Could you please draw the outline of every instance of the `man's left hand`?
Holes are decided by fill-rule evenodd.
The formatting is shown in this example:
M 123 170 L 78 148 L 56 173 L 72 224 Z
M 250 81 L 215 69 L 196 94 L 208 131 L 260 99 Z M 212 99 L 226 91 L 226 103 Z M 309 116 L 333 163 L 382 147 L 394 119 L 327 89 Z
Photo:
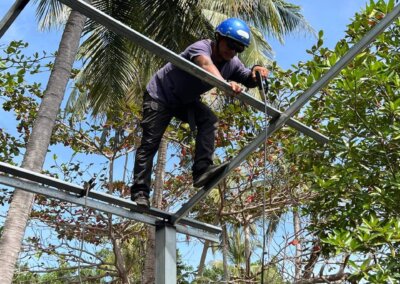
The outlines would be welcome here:
M 263 78 L 267 78 L 269 74 L 269 70 L 262 66 L 254 66 L 252 69 L 252 76 L 253 80 L 257 81 L 256 80 L 256 72 L 259 72 L 260 74 Z

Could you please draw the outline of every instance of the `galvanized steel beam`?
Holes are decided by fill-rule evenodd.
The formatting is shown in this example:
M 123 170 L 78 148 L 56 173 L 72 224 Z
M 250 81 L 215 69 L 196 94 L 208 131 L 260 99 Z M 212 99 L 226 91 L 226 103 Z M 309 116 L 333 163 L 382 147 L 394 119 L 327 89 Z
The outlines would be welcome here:
M 25 7 L 28 4 L 29 0 L 17 0 L 11 7 L 7 13 L 3 18 L 0 23 L 0 38 L 3 36 L 10 26 L 18 16 L 20 13 Z
M 170 225 L 163 225 L 161 226 L 156 226 L 156 239 L 155 243 L 156 247 L 156 280 L 155 278 L 157 284 L 177 284 L 177 276 L 176 253 L 176 231 L 174 227 Z
M 22 190 L 56 199 L 73 203 L 78 205 L 85 206 L 104 212 L 109 213 L 129 219 L 144 223 L 150 225 L 155 226 L 165 222 L 163 219 L 137 212 L 131 211 L 129 207 L 121 207 L 117 206 L 90 198 L 82 198 L 68 192 L 60 191 L 54 188 L 43 185 L 37 183 L 24 180 L 15 177 L 11 177 L 0 174 L 0 184 L 16 188 Z M 189 225 L 182 225 L 183 221 L 175 226 L 177 232 L 198 238 L 208 240 L 214 242 L 219 242 L 219 235 L 215 233 L 212 233 L 188 226 Z M 130 206 L 132 209 L 136 207 L 132 201 Z
M 6 163 L 0 162 L 0 171 L 14 176 L 10 177 L 4 175 L 0 175 L 0 183 L 34 193 L 70 202 L 84 206 L 85 204 L 89 207 L 148 224 L 154 226 L 160 222 L 170 223 L 172 214 L 164 211 L 153 208 L 145 210 L 138 206 L 132 201 L 96 191 L 89 191 L 87 200 L 79 196 L 85 189 L 77 185 L 63 181 L 38 173 L 25 169 L 10 165 Z M 178 232 L 200 238 L 209 240 L 215 242 L 219 242 L 219 235 L 221 232 L 221 228 L 195 220 L 188 218 L 183 218 L 176 226 Z

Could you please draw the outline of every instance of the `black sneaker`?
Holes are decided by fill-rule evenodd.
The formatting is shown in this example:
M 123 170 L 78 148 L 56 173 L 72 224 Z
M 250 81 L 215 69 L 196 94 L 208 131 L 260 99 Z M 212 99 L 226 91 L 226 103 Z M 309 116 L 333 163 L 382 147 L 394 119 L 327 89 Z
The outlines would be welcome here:
M 139 192 L 134 194 L 132 200 L 132 201 L 136 202 L 137 206 L 142 207 L 150 208 L 150 203 L 148 194 L 147 193 L 143 191 L 139 191 Z
M 214 177 L 222 173 L 225 169 L 229 163 L 230 162 L 226 162 L 220 165 L 211 165 L 209 166 L 204 170 L 199 173 L 193 173 L 193 186 L 198 188 L 202 187 L 212 180 Z

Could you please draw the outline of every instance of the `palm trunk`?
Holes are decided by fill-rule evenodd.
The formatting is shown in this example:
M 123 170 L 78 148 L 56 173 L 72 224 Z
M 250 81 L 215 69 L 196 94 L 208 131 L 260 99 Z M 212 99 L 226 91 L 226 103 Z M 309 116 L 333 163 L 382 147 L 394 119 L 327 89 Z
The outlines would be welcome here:
M 124 167 L 123 172 L 123 182 L 125 185 L 126 179 L 126 175 L 128 163 L 129 158 L 129 154 L 128 151 L 125 155 Z
M 50 138 L 52 133 L 64 94 L 67 83 L 70 77 L 71 71 L 77 52 L 82 31 L 85 23 L 86 17 L 72 10 L 62 36 L 57 56 L 48 83 L 43 99 L 28 142 L 26 151 L 21 167 L 38 172 L 42 169 L 50 142 Z M 13 197 L 0 241 L 0 267 L 1 283 L 11 283 L 12 281 L 14 270 L 20 250 L 22 241 L 32 207 L 34 200 L 34 194 L 29 193 L 19 190 L 15 190 Z
M 157 166 L 155 174 L 154 192 L 153 203 L 153 207 L 161 209 L 162 204 L 163 192 L 164 179 L 166 163 L 167 145 L 168 147 L 167 139 L 163 138 L 160 144 L 158 152 Z
M 167 141 L 164 137 L 161 142 L 159 147 L 158 154 L 157 165 L 155 175 L 155 179 L 153 197 L 153 207 L 157 208 L 161 208 L 162 204 L 163 183 L 164 179 L 166 161 L 167 145 Z M 152 226 L 147 226 L 147 241 L 145 263 L 143 273 L 143 284 L 151 284 L 155 283 L 155 228 Z

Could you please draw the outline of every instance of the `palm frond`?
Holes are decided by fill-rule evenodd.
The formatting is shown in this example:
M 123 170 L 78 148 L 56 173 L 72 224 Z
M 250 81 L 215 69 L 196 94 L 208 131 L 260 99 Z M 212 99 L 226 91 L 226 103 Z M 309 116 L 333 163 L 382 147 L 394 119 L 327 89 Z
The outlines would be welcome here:
M 82 120 L 84 117 L 89 107 L 88 100 L 88 91 L 86 90 L 81 91 L 78 87 L 74 87 L 68 98 L 64 111 L 66 115 L 73 114 L 78 120 Z M 82 81 L 78 79 L 78 80 L 82 85 Z
M 132 43 L 93 21 L 88 21 L 84 32 L 85 40 L 81 46 L 80 52 L 81 56 L 84 60 L 84 66 L 79 75 L 80 84 L 84 83 L 90 91 L 86 97 L 92 109 L 92 114 L 96 115 L 120 104 L 124 101 L 127 93 L 132 89 L 131 87 L 136 78 L 138 71 L 136 63 L 132 58 Z M 122 22 L 129 22 L 134 14 L 135 4 L 130 1 L 117 1 L 113 0 L 103 1 L 98 0 L 92 2 L 96 7 L 109 15 Z
M 254 23 L 254 25 L 260 28 L 265 36 L 271 36 L 278 39 L 280 42 L 284 42 L 283 37 L 290 33 L 303 31 L 301 32 L 315 34 L 314 30 L 300 13 L 301 8 L 299 6 L 280 0 L 260 0 L 257 7 L 256 16 L 248 18 L 247 20 Z
M 301 13 L 300 14 L 301 9 L 299 6 L 295 5 L 282 1 L 277 1 L 278 3 L 277 8 L 281 18 L 284 35 L 297 31 L 301 31 L 314 34 L 315 32 L 313 28 L 310 25 L 305 19 Z
M 220 0 L 222 1 L 203 1 L 202 6 L 203 10 L 207 10 L 226 15 L 226 18 L 231 17 L 238 17 L 244 20 L 256 29 L 260 31 L 264 36 L 272 36 L 283 42 L 283 37 L 288 34 L 298 31 L 302 31 L 306 33 L 314 33 L 314 31 L 301 14 L 299 6 L 280 0 L 266 0 L 244 1 Z
M 238 226 L 231 226 L 233 227 L 228 234 L 228 240 L 229 238 L 228 247 L 228 256 L 231 262 L 238 266 L 243 266 L 245 262 L 245 251 L 244 238 L 242 232 Z
M 37 2 L 36 16 L 38 20 L 39 24 L 39 30 L 48 30 L 52 28 L 62 28 L 66 22 L 68 18 L 70 10 L 67 6 L 63 5 L 59 1 L 55 0 L 34 0 L 35 5 Z
M 247 66 L 251 66 L 256 64 L 264 66 L 267 66 L 271 64 L 271 60 L 273 53 L 272 47 L 268 43 L 264 38 L 261 32 L 253 27 L 251 28 L 253 37 L 252 37 L 250 46 L 247 48 L 245 50 L 240 56 L 241 61 Z
M 281 220 L 281 219 L 283 212 L 274 212 L 274 214 L 270 215 L 268 225 L 266 232 L 266 234 L 267 242 L 272 239 L 273 236 L 276 231 L 277 231 L 279 223 Z
M 150 35 L 158 43 L 176 52 L 180 52 L 183 48 L 192 43 L 200 38 L 205 38 L 212 35 L 213 28 L 201 13 L 198 0 L 164 0 L 158 1 L 146 0 L 142 0 L 141 5 L 144 11 L 147 16 L 143 31 L 144 35 Z

